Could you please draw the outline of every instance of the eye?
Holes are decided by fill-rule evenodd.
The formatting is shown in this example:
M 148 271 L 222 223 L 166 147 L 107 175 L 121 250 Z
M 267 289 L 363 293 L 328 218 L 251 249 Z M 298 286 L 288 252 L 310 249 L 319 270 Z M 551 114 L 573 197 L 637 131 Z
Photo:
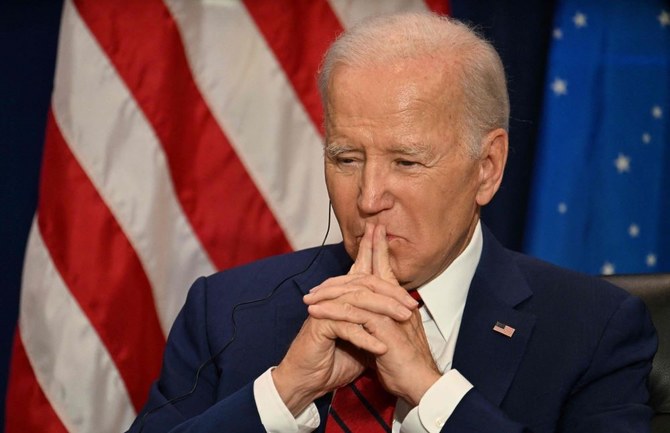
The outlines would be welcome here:
M 351 157 L 340 156 L 340 157 L 335 158 L 337 164 L 340 165 L 350 165 L 354 163 L 355 161 L 355 159 Z
M 396 164 L 401 167 L 405 167 L 407 168 L 414 167 L 419 165 L 419 162 L 410 160 L 402 159 L 396 161 Z
M 363 156 L 360 152 L 352 151 L 346 151 L 344 152 L 339 152 L 330 156 L 331 161 L 336 165 L 343 168 L 346 167 L 356 166 L 358 164 L 362 161 Z

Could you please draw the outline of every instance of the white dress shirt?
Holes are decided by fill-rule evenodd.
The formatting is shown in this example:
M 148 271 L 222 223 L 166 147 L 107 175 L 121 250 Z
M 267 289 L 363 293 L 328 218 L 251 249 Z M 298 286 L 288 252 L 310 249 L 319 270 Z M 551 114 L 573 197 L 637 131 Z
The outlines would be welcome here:
M 481 256 L 483 240 L 479 221 L 469 244 L 446 270 L 418 290 L 424 304 L 420 309 L 425 333 L 435 362 L 443 375 L 423 396 L 418 406 L 411 408 L 408 403 L 399 398 L 396 405 L 392 429 L 393 433 L 434 433 L 439 432 L 460 401 L 473 386 L 456 370 L 451 368 L 460 325 L 470 284 Z M 321 423 L 319 414 L 314 403 L 310 405 L 295 419 L 281 399 L 274 385 L 270 368 L 254 382 L 254 397 L 263 424 L 268 433 L 309 433 L 316 429 Z

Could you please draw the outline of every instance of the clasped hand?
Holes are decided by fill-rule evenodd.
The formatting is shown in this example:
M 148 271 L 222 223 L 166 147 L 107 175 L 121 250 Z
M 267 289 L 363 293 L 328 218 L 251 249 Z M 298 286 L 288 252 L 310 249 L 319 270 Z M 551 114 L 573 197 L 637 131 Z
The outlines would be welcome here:
M 424 393 L 440 376 L 429 349 L 417 303 L 398 282 L 392 271 L 385 227 L 368 223 L 360 243 L 356 260 L 348 274 L 328 279 L 313 289 L 304 298 L 309 315 L 281 363 L 272 373 L 274 382 L 280 396 L 293 414 L 297 415 L 315 399 L 353 381 L 368 367 L 375 370 L 382 385 L 391 393 L 406 400 L 412 406 L 416 406 Z

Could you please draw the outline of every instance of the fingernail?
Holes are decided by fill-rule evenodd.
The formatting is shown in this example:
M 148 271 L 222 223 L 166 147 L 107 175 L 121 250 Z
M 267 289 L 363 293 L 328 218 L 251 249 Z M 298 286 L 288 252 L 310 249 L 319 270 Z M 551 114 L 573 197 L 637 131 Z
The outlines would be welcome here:
M 397 313 L 402 320 L 410 319 L 412 312 L 403 307 L 397 307 L 396 310 Z
M 419 302 L 410 295 L 406 295 L 405 298 L 407 305 L 411 307 L 415 307 L 419 305 Z

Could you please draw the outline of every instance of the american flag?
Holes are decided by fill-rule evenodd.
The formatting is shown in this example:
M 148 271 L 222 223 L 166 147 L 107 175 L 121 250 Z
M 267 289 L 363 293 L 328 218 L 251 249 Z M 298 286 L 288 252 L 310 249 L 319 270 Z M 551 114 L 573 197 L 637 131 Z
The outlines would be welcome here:
M 322 113 L 314 78 L 324 49 L 340 31 L 368 15 L 401 10 L 428 10 L 447 13 L 446 0 L 353 1 L 349 0 L 244 1 L 224 0 L 65 0 L 63 11 L 54 89 L 47 128 L 38 205 L 26 253 L 18 330 L 14 345 L 7 402 L 6 432 L 119 432 L 128 427 L 145 400 L 150 383 L 158 376 L 164 340 L 194 278 L 269 255 L 318 244 L 326 229 L 328 203 L 322 173 Z M 329 241 L 338 241 L 339 231 L 335 227 Z
M 544 112 L 537 158 L 533 198 L 530 206 L 526 239 L 526 252 L 561 265 L 593 274 L 670 272 L 670 113 L 670 5 L 667 0 L 595 2 L 580 0 L 560 1 L 556 14 L 546 87 Z
M 493 331 L 497 332 L 507 337 L 511 338 L 515 332 L 517 330 L 516 329 L 512 327 L 501 322 L 497 321 L 493 327 Z

